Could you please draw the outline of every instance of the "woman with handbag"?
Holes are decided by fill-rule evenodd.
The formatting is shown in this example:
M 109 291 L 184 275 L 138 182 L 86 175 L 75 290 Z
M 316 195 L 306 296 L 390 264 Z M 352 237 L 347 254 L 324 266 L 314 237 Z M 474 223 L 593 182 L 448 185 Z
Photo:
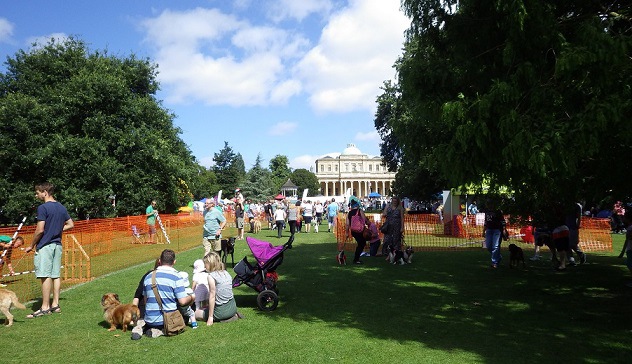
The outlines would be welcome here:
M 384 235 L 382 251 L 382 255 L 388 255 L 388 250 L 390 246 L 395 250 L 401 250 L 402 241 L 404 237 L 404 219 L 405 211 L 398 196 L 394 196 L 391 201 L 384 209 L 381 215 L 383 223 L 381 230 Z M 387 228 L 383 228 L 385 224 Z
M 363 251 L 367 241 L 363 234 L 364 229 L 366 228 L 367 220 L 365 215 L 360 206 L 360 200 L 354 196 L 351 195 L 349 205 L 350 210 L 347 214 L 347 222 L 346 237 L 353 237 L 357 243 L 357 247 L 355 251 L 353 263 L 356 264 L 364 264 L 360 260 L 360 256 Z

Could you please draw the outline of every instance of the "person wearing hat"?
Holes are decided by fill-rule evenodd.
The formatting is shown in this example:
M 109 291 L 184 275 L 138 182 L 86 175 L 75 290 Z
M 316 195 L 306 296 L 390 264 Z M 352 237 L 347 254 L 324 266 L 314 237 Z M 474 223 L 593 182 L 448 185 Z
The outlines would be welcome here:
M 206 255 L 212 251 L 219 252 L 221 251 L 221 233 L 226 223 L 226 219 L 220 209 L 215 208 L 215 200 L 211 198 L 207 198 L 204 205 L 205 209 L 203 213 L 204 218 L 203 235 L 203 239 L 202 244 L 205 251 L 204 255 Z
M 205 264 L 202 259 L 198 259 L 193 264 L 192 288 L 195 294 L 195 318 L 198 320 L 206 320 L 205 314 L 209 304 L 208 272 L 206 272 Z
M 361 232 L 355 232 L 351 230 L 352 221 L 357 214 L 363 222 L 365 225 L 367 220 L 364 213 L 360 207 L 361 203 L 359 199 L 355 196 L 351 196 L 349 200 L 349 206 L 350 210 L 347 214 L 347 222 L 346 233 L 347 237 L 352 237 L 356 240 L 357 246 L 354 256 L 353 263 L 356 264 L 364 264 L 360 259 L 361 254 L 366 246 L 366 240 Z

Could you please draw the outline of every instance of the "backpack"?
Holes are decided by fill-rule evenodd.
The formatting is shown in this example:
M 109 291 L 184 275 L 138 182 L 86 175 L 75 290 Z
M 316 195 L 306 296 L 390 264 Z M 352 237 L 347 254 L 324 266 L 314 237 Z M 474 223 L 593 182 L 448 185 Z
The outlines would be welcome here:
M 365 225 L 365 221 L 362 217 L 359 211 L 357 211 L 355 215 L 351 217 L 351 227 L 350 225 L 351 232 L 356 233 L 362 233 L 364 229 Z

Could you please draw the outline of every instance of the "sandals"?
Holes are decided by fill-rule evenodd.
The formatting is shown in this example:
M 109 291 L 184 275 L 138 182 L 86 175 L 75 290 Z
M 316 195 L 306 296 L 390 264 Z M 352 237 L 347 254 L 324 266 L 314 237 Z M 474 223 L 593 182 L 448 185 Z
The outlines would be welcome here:
M 30 319 L 52 314 L 50 309 L 46 310 L 41 310 L 41 309 L 36 311 L 31 314 L 27 315 L 26 318 Z
M 59 305 L 57 306 L 52 307 L 48 310 L 52 313 L 60 313 L 62 312 L 60 307 Z

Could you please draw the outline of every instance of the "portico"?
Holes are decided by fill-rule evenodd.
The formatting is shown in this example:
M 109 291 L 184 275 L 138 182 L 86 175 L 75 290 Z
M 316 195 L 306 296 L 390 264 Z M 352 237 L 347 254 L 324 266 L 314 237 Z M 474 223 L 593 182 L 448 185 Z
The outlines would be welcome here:
M 359 197 L 365 197 L 372 192 L 377 192 L 384 196 L 390 195 L 393 182 L 395 178 L 395 172 L 389 172 L 386 167 L 382 164 L 382 159 L 378 156 L 373 157 L 362 153 L 354 144 L 348 144 L 346 149 L 341 154 L 333 153 L 324 156 L 316 160 L 316 174 L 323 195 L 328 196 L 342 195 L 347 188 L 352 188 L 352 194 Z

